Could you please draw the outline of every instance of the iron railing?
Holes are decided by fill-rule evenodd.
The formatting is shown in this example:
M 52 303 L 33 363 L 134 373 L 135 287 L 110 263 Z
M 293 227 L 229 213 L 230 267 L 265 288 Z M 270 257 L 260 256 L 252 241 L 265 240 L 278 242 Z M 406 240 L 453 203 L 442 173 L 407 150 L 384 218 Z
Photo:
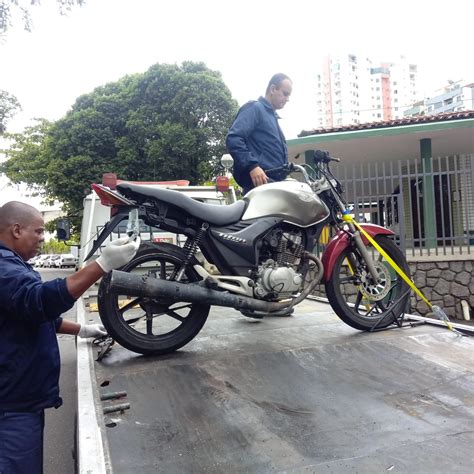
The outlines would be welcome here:
M 358 164 L 340 164 L 333 167 L 333 172 L 342 181 L 346 198 L 353 208 L 353 214 L 357 221 L 375 223 L 392 229 L 396 234 L 398 243 L 408 256 L 435 255 L 453 255 L 474 254 L 474 155 L 458 155 L 433 158 L 429 160 L 415 159 L 411 160 L 371 162 Z

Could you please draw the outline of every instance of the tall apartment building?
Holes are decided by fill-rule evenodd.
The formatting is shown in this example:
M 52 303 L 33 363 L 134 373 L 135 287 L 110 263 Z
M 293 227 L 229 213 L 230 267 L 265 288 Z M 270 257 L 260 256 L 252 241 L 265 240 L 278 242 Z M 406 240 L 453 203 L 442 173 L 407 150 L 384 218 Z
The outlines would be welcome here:
M 365 56 L 348 55 L 328 56 L 324 59 L 320 72 L 317 76 L 316 97 L 316 125 L 322 128 L 376 121 L 394 119 L 403 117 L 403 112 L 419 99 L 419 95 L 417 83 L 417 66 L 409 63 L 403 56 L 397 62 L 385 63 L 376 63 Z

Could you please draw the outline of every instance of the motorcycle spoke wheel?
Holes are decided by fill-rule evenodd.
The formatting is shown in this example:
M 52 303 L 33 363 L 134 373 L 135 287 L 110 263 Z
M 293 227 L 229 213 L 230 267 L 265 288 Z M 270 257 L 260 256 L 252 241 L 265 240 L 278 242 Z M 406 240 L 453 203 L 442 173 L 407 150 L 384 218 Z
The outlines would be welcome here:
M 118 294 L 110 291 L 110 274 L 101 281 L 98 300 L 100 317 L 109 334 L 123 346 L 135 352 L 146 354 L 162 354 L 174 351 L 187 343 L 196 336 L 206 321 L 210 309 L 209 305 L 174 301 L 157 298 L 151 298 L 142 296 L 134 297 L 124 294 Z M 158 245 L 145 244 L 131 261 L 120 270 L 153 278 L 170 280 L 175 278 L 182 266 L 185 255 L 181 248 L 173 246 L 164 246 L 165 251 Z M 180 283 L 185 284 L 198 281 L 199 277 L 190 265 L 184 273 Z
M 379 277 L 378 281 L 374 283 L 365 263 L 356 249 L 349 247 L 337 258 L 330 281 L 326 283 L 326 293 L 331 305 L 338 316 L 345 322 L 356 329 L 367 330 L 386 327 L 393 323 L 406 310 L 409 298 L 408 286 L 387 261 L 376 249 L 370 245 L 367 247 L 372 257 Z M 391 258 L 408 276 L 409 268 L 404 256 L 395 243 L 385 236 L 377 236 L 375 240 Z

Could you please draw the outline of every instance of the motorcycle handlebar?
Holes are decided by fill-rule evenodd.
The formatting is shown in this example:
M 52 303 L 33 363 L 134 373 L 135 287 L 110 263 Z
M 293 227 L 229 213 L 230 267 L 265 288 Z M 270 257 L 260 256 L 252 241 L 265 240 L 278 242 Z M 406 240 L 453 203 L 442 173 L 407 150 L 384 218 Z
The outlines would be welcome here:
M 308 178 L 304 166 L 290 162 L 278 167 L 265 170 L 266 173 L 271 172 L 283 172 L 287 175 L 295 171 L 301 171 L 305 176 L 305 178 Z M 338 158 L 330 156 L 328 151 L 319 150 L 315 150 L 313 156 L 314 164 L 323 163 L 327 164 L 332 161 L 337 162 L 342 161 Z M 270 182 L 274 181 L 270 179 Z
M 339 162 L 340 162 L 340 158 L 331 157 L 328 151 L 319 150 L 315 150 L 313 156 L 314 162 L 316 163 L 320 162 L 324 163 L 328 163 L 332 161 Z
M 338 158 L 330 156 L 328 151 L 319 150 L 315 150 L 313 155 L 313 159 L 315 164 L 322 163 L 339 162 L 342 161 Z M 265 172 L 278 172 L 282 171 L 288 174 L 295 171 L 300 169 L 300 165 L 295 164 L 290 162 L 278 167 L 265 170 Z

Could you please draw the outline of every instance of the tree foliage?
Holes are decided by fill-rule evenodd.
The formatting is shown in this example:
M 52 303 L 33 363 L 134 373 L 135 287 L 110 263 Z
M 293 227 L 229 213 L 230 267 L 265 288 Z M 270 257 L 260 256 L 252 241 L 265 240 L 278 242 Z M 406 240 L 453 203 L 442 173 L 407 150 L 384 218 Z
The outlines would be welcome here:
M 57 241 L 57 240 L 53 238 L 43 244 L 41 253 L 44 254 L 56 254 L 71 253 L 71 248 L 65 243 L 61 241 Z
M 100 182 L 104 172 L 115 172 L 120 179 L 151 181 L 187 179 L 196 185 L 215 176 L 220 156 L 225 152 L 225 136 L 238 107 L 218 72 L 210 70 L 202 63 L 185 62 L 181 65 L 157 64 L 144 73 L 124 77 L 120 80 L 97 88 L 92 93 L 80 96 L 65 117 L 52 124 L 44 121 L 26 131 L 25 135 L 14 137 L 15 143 L 7 154 L 8 160 L 1 168 L 13 182 L 22 181 L 34 186 L 43 186 L 47 198 L 61 200 L 70 212 L 82 208 L 82 201 L 92 182 Z
M 8 176 L 12 182 L 17 183 L 25 182 L 34 189 L 36 188 L 40 194 L 47 195 L 43 188 L 47 183 L 47 167 L 48 163 L 47 148 L 47 134 L 53 124 L 45 119 L 38 119 L 36 125 L 27 127 L 23 133 L 6 133 L 5 136 L 12 144 L 9 150 L 6 149 L 7 161 L 0 165 L 0 172 L 4 172 Z
M 31 32 L 32 28 L 31 7 L 41 5 L 41 0 L 0 0 L 0 35 L 5 34 L 12 25 L 14 16 L 15 14 L 19 15 L 21 21 L 24 29 Z M 74 5 L 81 5 L 85 3 L 85 0 L 56 0 L 60 14 L 64 14 L 71 9 Z
M 20 109 L 21 111 L 21 106 L 16 97 L 4 90 L 0 90 L 0 136 L 5 132 L 8 120 L 14 116 Z

